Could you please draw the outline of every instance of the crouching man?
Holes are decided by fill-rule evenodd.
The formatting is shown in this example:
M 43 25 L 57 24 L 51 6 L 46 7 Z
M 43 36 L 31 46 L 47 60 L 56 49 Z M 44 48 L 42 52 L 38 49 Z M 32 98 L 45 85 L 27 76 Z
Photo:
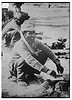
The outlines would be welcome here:
M 38 74 L 45 80 L 49 79 L 48 78 L 47 76 L 49 76 L 55 78 L 56 76 L 56 72 L 53 70 L 50 71 L 45 65 L 44 65 L 48 57 L 49 58 L 55 63 L 55 64 L 57 68 L 58 73 L 61 73 L 62 74 L 64 70 L 64 69 L 61 65 L 59 60 L 56 57 L 49 47 L 47 47 L 47 46 L 36 39 L 35 38 L 35 31 L 30 29 L 28 31 L 28 29 L 23 32 L 24 41 L 22 38 L 18 41 L 16 42 L 12 51 L 12 56 L 11 60 L 9 64 L 10 70 L 9 69 L 11 76 L 14 76 L 17 81 L 17 82 L 22 81 L 26 81 L 27 77 L 30 76 L 32 77 L 34 74 Z

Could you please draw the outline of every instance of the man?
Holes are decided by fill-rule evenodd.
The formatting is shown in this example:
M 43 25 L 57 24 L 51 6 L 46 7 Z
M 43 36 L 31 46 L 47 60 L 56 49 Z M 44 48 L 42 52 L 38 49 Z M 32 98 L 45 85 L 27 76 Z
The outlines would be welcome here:
M 27 13 L 21 12 L 20 8 L 16 8 L 16 12 L 14 12 L 14 18 L 10 19 L 8 22 L 4 27 L 2 31 L 2 39 L 4 39 L 5 35 L 7 35 L 7 32 L 9 32 L 10 31 L 10 35 L 12 33 L 12 34 L 17 32 L 15 32 L 16 31 L 20 33 L 21 32 L 21 26 L 25 20 L 28 20 L 30 17 Z M 16 30 L 14 31 L 14 30 Z M 14 32 L 13 32 L 14 31 Z
M 8 21 L 9 19 L 8 12 L 5 10 L 4 9 L 2 16 L 2 22 L 4 23 Z
M 44 65 L 48 57 L 56 64 L 57 69 L 58 73 L 63 73 L 63 69 L 64 70 L 60 63 L 60 62 L 53 53 L 50 48 L 49 48 L 45 45 L 39 41 L 35 39 L 35 29 L 34 31 L 32 27 L 32 30 L 29 26 L 27 29 L 27 30 L 24 31 L 23 36 L 24 34 L 24 39 L 22 38 L 17 42 L 16 42 L 12 51 L 12 56 L 11 60 L 9 64 L 11 76 L 14 76 L 18 83 L 20 81 L 26 81 L 27 83 L 27 77 L 30 76 L 32 77 L 34 74 L 38 74 L 45 80 L 49 79 L 48 78 L 47 76 L 49 76 L 51 78 L 52 78 L 51 75 L 52 76 L 56 77 L 56 73 L 55 71 L 51 71 Z M 28 29 L 29 27 L 29 31 Z

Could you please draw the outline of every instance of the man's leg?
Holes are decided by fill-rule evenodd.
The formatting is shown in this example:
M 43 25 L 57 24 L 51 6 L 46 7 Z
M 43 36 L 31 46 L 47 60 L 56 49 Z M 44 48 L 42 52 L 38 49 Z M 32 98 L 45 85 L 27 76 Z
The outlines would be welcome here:
M 20 58 L 21 59 L 19 59 L 15 61 L 10 63 L 9 67 L 9 71 L 11 75 L 10 77 L 13 78 L 11 77 L 15 77 L 15 79 L 17 82 L 20 81 L 25 81 L 25 77 L 27 74 L 27 72 L 25 66 L 24 67 L 25 61 Z
M 17 82 L 23 81 L 27 82 L 32 79 L 33 81 L 34 77 L 34 73 L 39 74 L 41 73 L 37 70 L 28 65 L 22 58 L 19 58 L 18 60 L 11 64 L 10 69 L 11 76 L 14 76 L 16 78 Z M 29 80 L 28 81 L 28 79 L 29 79 Z

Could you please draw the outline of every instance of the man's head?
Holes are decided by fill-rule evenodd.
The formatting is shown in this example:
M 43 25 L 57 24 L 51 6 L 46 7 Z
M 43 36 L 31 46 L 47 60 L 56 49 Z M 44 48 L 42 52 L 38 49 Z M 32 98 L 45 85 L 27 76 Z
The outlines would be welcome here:
M 34 37 L 35 35 L 35 26 L 31 24 L 27 23 L 28 24 L 24 24 L 23 30 L 25 34 L 26 37 Z
M 7 14 L 4 10 L 4 16 L 8 15 Z
M 29 31 L 24 31 L 23 34 L 26 39 L 31 43 L 33 43 L 35 39 L 35 30 L 30 31 L 28 30 Z
M 17 12 L 19 13 L 15 13 L 14 17 L 16 21 L 16 22 L 20 27 L 21 23 L 22 25 L 24 21 L 29 19 L 30 17 L 27 13 L 21 12 Z

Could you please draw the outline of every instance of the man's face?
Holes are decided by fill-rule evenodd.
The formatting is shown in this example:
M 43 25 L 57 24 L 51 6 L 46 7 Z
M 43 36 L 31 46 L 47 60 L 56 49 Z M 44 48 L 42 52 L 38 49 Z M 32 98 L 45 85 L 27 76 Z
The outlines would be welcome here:
M 31 43 L 34 42 L 35 38 L 35 33 L 33 32 L 27 32 L 25 36 L 27 40 L 31 42 Z
M 8 13 L 4 12 L 4 16 L 7 16 L 7 14 Z

